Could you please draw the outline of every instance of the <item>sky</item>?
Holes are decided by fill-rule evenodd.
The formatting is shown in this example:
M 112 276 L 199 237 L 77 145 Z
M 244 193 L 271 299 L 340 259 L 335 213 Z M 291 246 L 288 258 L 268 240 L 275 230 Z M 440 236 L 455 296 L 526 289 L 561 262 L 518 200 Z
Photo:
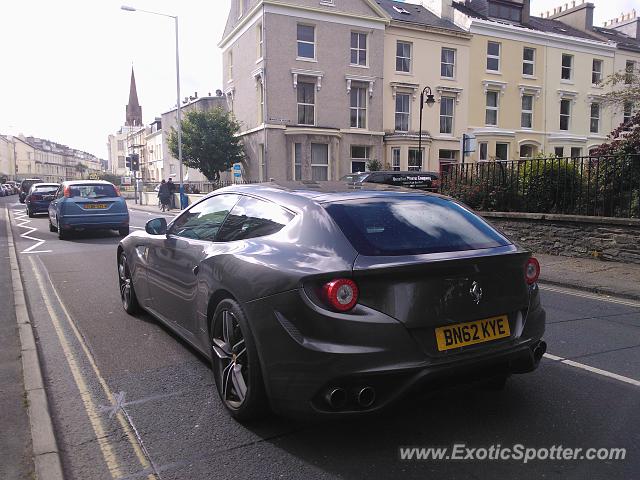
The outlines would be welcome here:
M 135 69 L 137 88 L 145 125 L 174 106 L 176 95 L 175 66 L 175 35 L 173 19 L 140 12 L 129 12 L 119 9 L 123 2 L 136 8 L 179 16 L 181 93 L 183 98 L 196 92 L 201 96 L 222 87 L 222 57 L 217 45 L 222 36 L 231 0 L 20 0 L 3 3 L 0 25 L 0 44 L 3 48 L 0 64 L 0 133 L 16 135 L 20 133 L 47 139 L 89 152 L 101 158 L 107 158 L 107 136 L 123 126 L 128 98 L 131 67 Z M 640 3 L 628 0 L 595 0 L 595 20 L 597 25 L 634 8 L 640 13 Z M 560 0 L 531 0 L 531 11 L 534 16 L 560 5 Z

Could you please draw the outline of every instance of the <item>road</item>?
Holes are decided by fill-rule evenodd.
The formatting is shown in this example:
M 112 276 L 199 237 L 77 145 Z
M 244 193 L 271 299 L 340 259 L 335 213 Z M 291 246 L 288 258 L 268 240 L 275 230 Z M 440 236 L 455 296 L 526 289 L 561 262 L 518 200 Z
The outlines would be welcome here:
M 153 478 L 172 479 L 311 479 L 540 478 L 585 479 L 638 478 L 640 463 L 640 304 L 556 289 L 543 288 L 542 297 L 548 320 L 546 339 L 549 355 L 535 373 L 513 377 L 504 392 L 495 392 L 468 385 L 412 396 L 390 411 L 373 417 L 329 422 L 302 422 L 275 417 L 244 427 L 229 418 L 215 393 L 208 363 L 148 315 L 128 316 L 122 309 L 118 295 L 115 250 L 120 237 L 114 234 L 84 234 L 62 242 L 48 228 L 46 216 L 30 220 L 21 214 L 23 208 L 13 200 L 3 202 L 11 212 L 11 221 L 24 283 L 40 349 L 52 413 L 67 479 Z M 400 461 L 399 446 L 448 447 L 460 442 L 475 447 L 523 445 L 527 447 L 626 447 L 626 460 L 533 461 L 526 464 L 516 461 Z M 140 229 L 153 214 L 132 210 L 131 225 Z

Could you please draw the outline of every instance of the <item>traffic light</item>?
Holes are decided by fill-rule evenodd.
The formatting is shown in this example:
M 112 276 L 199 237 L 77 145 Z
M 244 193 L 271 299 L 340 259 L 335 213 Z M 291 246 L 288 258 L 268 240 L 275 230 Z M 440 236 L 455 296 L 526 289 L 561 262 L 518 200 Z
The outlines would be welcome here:
M 131 155 L 131 170 L 135 172 L 139 171 L 140 169 L 139 155 L 135 153 Z
M 126 164 L 126 168 L 130 169 L 131 171 L 132 163 L 131 158 L 130 156 L 126 156 L 126 160 L 125 158 Z

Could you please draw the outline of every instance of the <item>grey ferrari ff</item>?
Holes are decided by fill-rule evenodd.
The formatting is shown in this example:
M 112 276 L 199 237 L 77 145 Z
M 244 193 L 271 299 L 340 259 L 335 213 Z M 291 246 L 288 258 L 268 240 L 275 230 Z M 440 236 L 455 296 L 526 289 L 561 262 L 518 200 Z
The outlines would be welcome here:
M 121 241 L 116 252 L 121 299 L 125 310 L 132 315 L 142 307 L 211 360 L 217 391 L 232 417 L 245 421 L 272 411 L 287 415 L 351 415 L 381 410 L 415 388 L 433 388 L 444 383 L 480 380 L 500 389 L 511 374 L 534 371 L 545 351 L 545 313 L 540 303 L 538 286 L 539 264 L 531 255 L 461 203 L 441 195 L 384 185 L 337 182 L 276 182 L 221 188 L 188 208 L 167 225 L 165 218 L 150 219 L 144 231 L 136 231 Z

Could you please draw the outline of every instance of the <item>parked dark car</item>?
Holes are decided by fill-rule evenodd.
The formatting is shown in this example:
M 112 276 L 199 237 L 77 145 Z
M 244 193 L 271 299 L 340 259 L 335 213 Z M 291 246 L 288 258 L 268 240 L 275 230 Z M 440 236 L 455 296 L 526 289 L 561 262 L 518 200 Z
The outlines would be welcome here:
M 55 183 L 37 183 L 32 185 L 25 199 L 26 209 L 28 216 L 32 218 L 35 214 L 42 213 L 48 213 L 48 208 L 50 203 L 53 199 L 58 188 L 59 188 L 59 184 Z
M 357 172 L 343 176 L 340 180 L 355 183 L 378 183 L 435 192 L 439 191 L 440 183 L 440 175 L 435 172 L 409 171 L 375 171 L 371 172 Z
M 39 178 L 28 178 L 30 179 L 25 179 L 20 183 L 20 187 L 19 198 L 20 203 L 24 203 L 27 195 L 32 185 L 36 183 L 43 183 L 43 180 Z
M 129 234 L 129 214 L 125 199 L 120 194 L 116 186 L 109 182 L 100 180 L 80 180 L 64 182 L 60 185 L 48 208 L 49 216 L 49 229 L 53 232 L 58 232 L 59 239 L 66 239 L 73 231 L 98 230 L 117 230 L 123 237 Z
M 542 339 L 546 315 L 540 303 L 537 283 L 539 264 L 533 257 L 460 203 L 445 196 L 382 185 L 353 186 L 343 182 L 291 182 L 279 185 L 274 183 L 232 186 L 218 190 L 188 208 L 168 225 L 164 217 L 148 221 L 145 232 L 137 230 L 120 242 L 116 256 L 122 305 L 131 315 L 141 308 L 148 311 L 211 360 L 217 390 L 230 414 L 238 420 L 254 419 L 270 409 L 283 414 L 347 415 L 383 409 L 414 388 L 447 380 L 486 379 L 500 389 L 510 374 L 534 371 L 547 347 Z

